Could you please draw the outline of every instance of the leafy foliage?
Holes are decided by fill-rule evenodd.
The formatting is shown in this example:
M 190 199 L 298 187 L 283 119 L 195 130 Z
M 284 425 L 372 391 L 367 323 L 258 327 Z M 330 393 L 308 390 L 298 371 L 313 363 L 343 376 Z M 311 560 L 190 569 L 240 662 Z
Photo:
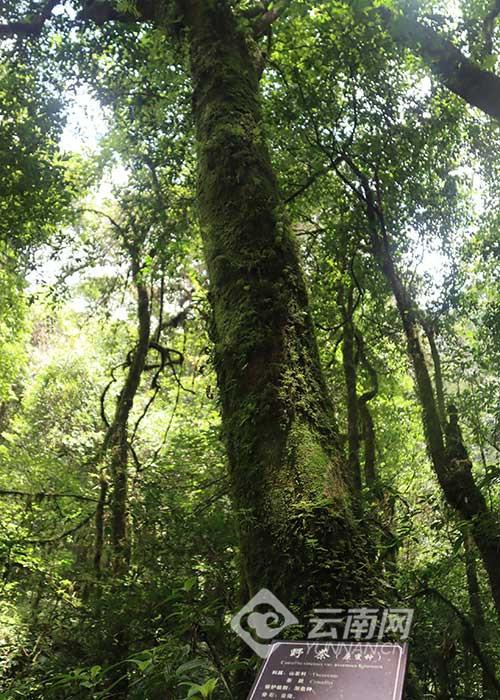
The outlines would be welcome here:
M 0 77 L 0 381 L 0 700 L 134 699 L 236 697 L 235 687 L 255 669 L 229 628 L 229 620 L 247 594 L 242 581 L 241 520 L 231 489 L 215 364 L 213 302 L 198 221 L 196 155 L 204 145 L 195 136 L 186 34 L 178 16 L 166 18 L 167 32 L 152 23 L 86 23 L 84 5 L 67 2 L 33 41 L 4 38 Z M 370 586 L 376 599 L 397 600 L 416 609 L 411 655 L 425 698 L 496 697 L 484 669 L 484 657 L 498 667 L 500 642 L 488 576 L 465 521 L 444 497 L 432 466 L 404 319 L 373 246 L 373 209 L 383 223 L 387 254 L 408 297 L 437 401 L 440 371 L 444 402 L 455 406 L 473 477 L 497 523 L 500 496 L 498 375 L 500 331 L 498 289 L 498 129 L 448 89 L 422 60 L 388 32 L 380 7 L 431 26 L 486 69 L 494 70 L 499 46 L 495 12 L 480 0 L 464 0 L 453 12 L 447 4 L 322 0 L 312 4 L 296 0 L 289 3 L 264 3 L 266 11 L 250 2 L 227 2 L 263 70 L 260 94 L 264 132 L 306 278 L 324 375 L 334 402 L 340 455 L 360 471 L 359 528 L 372 539 L 375 562 Z M 84 85 L 108 125 L 92 153 L 63 153 L 60 142 L 72 90 Z M 120 411 L 140 347 L 144 316 L 141 299 L 147 298 L 148 327 L 143 362 L 123 420 Z M 23 21 L 39 10 L 38 3 L 2 3 L 5 21 Z M 143 4 L 120 1 L 116 8 L 136 20 Z M 316 517 L 310 503 L 297 502 L 297 522 Z M 119 549 L 116 520 L 121 517 L 128 555 Z M 117 462 L 117 435 L 125 436 L 125 455 Z M 297 453 L 309 452 L 310 443 L 298 436 Z M 241 124 L 233 124 L 226 138 L 245 133 Z M 117 493 L 122 487 L 123 509 L 116 515 Z M 234 164 L 235 183 L 248 175 Z M 251 409 L 243 420 L 255 424 Z

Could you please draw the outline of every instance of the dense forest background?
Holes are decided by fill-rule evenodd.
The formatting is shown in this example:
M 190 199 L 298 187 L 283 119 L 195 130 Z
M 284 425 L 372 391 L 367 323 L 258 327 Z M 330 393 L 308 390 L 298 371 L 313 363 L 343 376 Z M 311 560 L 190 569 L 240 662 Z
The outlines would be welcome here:
M 408 697 L 440 700 L 498 698 L 500 585 L 499 225 L 499 136 L 500 104 L 498 0 L 274 0 L 1 1 L 0 19 L 0 699 L 244 698 L 258 663 L 229 628 L 230 617 L 262 586 L 271 589 L 302 622 L 287 634 L 304 639 L 313 607 L 415 607 Z

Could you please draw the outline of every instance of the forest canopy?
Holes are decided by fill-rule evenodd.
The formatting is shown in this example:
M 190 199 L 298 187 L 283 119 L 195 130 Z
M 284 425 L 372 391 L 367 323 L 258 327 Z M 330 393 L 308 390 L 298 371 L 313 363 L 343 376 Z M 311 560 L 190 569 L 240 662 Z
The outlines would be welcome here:
M 298 622 L 275 633 L 290 639 L 307 639 L 315 609 L 414 610 L 405 698 L 412 700 L 493 700 L 500 697 L 500 393 L 499 203 L 500 43 L 498 0 L 26 0 L 0 2 L 0 700 L 239 700 L 246 697 L 260 661 L 230 627 L 232 618 L 261 589 L 272 591 Z

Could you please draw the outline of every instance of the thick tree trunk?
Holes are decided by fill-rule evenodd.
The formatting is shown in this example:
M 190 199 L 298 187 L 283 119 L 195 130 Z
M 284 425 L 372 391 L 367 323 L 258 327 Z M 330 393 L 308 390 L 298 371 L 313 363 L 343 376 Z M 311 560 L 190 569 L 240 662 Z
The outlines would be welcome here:
M 348 479 L 337 438 L 334 412 L 320 366 L 315 336 L 296 247 L 281 204 L 265 141 L 259 103 L 257 62 L 254 48 L 238 30 L 232 13 L 225 3 L 200 2 L 186 3 L 185 19 L 189 37 L 199 164 L 199 203 L 206 259 L 210 275 L 216 367 L 235 506 L 239 517 L 244 578 L 251 595 L 265 585 L 298 612 L 334 600 L 336 604 L 365 601 L 369 578 L 365 541 L 353 515 Z

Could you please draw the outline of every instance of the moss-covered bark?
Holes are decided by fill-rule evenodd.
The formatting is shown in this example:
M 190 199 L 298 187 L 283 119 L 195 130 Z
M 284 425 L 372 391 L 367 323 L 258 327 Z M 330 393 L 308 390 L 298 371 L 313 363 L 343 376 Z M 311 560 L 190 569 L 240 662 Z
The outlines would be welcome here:
M 366 208 L 369 232 L 373 253 L 393 293 L 406 338 L 408 353 L 413 366 L 416 386 L 422 412 L 422 420 L 428 451 L 435 473 L 447 502 L 463 520 L 470 524 L 472 534 L 488 575 L 496 611 L 500 616 L 500 569 L 498 565 L 500 554 L 500 520 L 498 514 L 490 509 L 473 475 L 472 464 L 468 456 L 460 430 L 456 410 L 451 406 L 447 423 L 444 415 L 444 391 L 437 348 L 431 335 L 430 342 L 437 386 L 436 395 L 421 341 L 421 317 L 394 264 L 384 215 L 377 203 L 376 197 L 366 176 L 349 157 L 345 155 L 345 161 L 361 182 L 363 193 L 360 198 Z
M 316 604 L 364 600 L 369 579 L 365 540 L 353 515 L 350 492 L 336 434 L 334 412 L 323 377 L 296 247 L 282 206 L 266 146 L 259 103 L 258 68 L 248 39 L 237 29 L 233 15 L 224 2 L 190 2 L 184 4 L 184 20 L 188 29 L 199 162 L 199 203 L 206 259 L 210 275 L 216 367 L 234 499 L 240 525 L 242 560 L 245 582 L 250 595 L 266 585 L 284 601 L 305 610 Z
M 368 212 L 371 229 L 373 250 L 383 272 L 393 292 L 406 337 L 408 353 L 413 365 L 416 386 L 422 412 L 422 420 L 429 455 L 446 501 L 466 522 L 470 523 L 471 531 L 487 572 L 496 609 L 500 616 L 500 569 L 498 565 L 500 554 L 500 522 L 497 514 L 489 508 L 485 498 L 474 478 L 471 461 L 467 453 L 458 423 L 458 417 L 455 409 L 450 407 L 448 422 L 443 427 L 438 403 L 444 401 L 439 364 L 434 366 L 439 386 L 437 400 L 422 345 L 420 331 L 421 326 L 414 302 L 402 282 L 392 258 L 386 232 L 379 235 L 376 222 L 376 212 L 368 197 Z M 437 348 L 434 344 L 433 359 L 436 363 Z
M 108 453 L 112 484 L 111 513 L 112 563 L 114 575 L 119 578 L 127 573 L 130 560 L 130 543 L 128 521 L 128 456 L 129 452 L 128 431 L 128 421 L 144 368 L 149 347 L 150 333 L 149 291 L 140 280 L 140 272 L 136 253 L 134 253 L 133 274 L 137 294 L 138 338 L 136 347 L 131 355 L 130 362 L 124 385 L 119 395 L 113 420 L 109 427 L 105 438 L 104 451 Z

